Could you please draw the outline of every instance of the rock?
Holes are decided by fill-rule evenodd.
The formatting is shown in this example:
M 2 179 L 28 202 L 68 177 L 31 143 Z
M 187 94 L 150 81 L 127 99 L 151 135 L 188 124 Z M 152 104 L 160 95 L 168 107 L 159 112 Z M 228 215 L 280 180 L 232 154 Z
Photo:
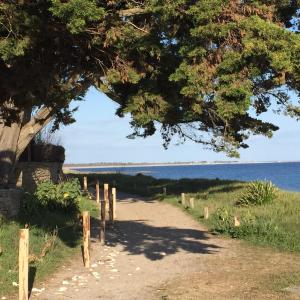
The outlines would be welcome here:
M 39 289 L 37 288 L 32 288 L 32 292 L 40 293 L 44 291 L 46 289 L 44 288 Z
M 300 286 L 296 287 L 289 287 L 284 289 L 284 291 L 285 291 L 298 295 L 300 295 Z
M 100 277 L 100 274 L 97 272 L 92 272 L 92 275 L 97 279 L 101 278 Z

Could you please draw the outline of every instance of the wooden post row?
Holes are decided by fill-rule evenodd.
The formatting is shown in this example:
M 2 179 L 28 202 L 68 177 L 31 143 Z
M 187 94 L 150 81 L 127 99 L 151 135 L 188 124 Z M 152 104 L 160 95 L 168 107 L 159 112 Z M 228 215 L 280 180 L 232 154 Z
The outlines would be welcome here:
M 113 206 L 113 220 L 115 220 L 117 216 L 116 215 L 116 188 L 114 188 L 116 187 L 112 188 L 112 192 Z
M 96 202 L 99 203 L 100 203 L 100 191 L 99 184 L 99 180 L 97 180 L 96 183 Z
M 20 231 L 19 244 L 19 300 L 28 300 L 28 283 L 29 269 L 28 265 L 29 247 L 29 229 L 21 229 Z
M 84 266 L 87 268 L 91 267 L 90 266 L 90 215 L 89 211 L 84 211 L 83 214 L 83 256 Z
M 106 219 L 105 221 L 106 213 L 106 203 L 103 199 L 101 202 L 100 200 L 101 206 L 101 212 L 100 229 L 100 241 L 102 245 L 105 245 L 105 225 Z
M 83 187 L 84 191 L 87 191 L 88 189 L 87 176 L 84 176 L 83 181 Z

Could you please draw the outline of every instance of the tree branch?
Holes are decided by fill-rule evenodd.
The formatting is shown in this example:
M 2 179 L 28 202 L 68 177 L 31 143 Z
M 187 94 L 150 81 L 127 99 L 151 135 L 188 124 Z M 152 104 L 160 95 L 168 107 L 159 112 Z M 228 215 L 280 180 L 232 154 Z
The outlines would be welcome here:
M 53 116 L 54 110 L 53 108 L 46 107 L 42 107 L 30 120 L 30 121 L 25 124 L 21 129 L 19 138 L 17 146 L 16 156 L 16 160 L 18 160 L 20 156 L 37 133 L 50 122 Z
M 127 17 L 131 16 L 144 14 L 148 12 L 143 8 L 136 7 L 136 8 L 127 9 L 125 10 L 121 10 L 119 13 L 120 17 Z

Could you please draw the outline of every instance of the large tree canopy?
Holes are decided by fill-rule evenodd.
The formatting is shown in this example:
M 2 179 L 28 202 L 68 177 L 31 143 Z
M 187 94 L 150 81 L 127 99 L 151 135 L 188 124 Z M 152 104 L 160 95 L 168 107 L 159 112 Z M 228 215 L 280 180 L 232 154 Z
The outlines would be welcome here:
M 81 99 L 91 86 L 95 86 L 119 104 L 118 115 L 131 114 L 134 131 L 133 135 L 148 136 L 155 132 L 157 123 L 161 124 L 162 135 L 166 146 L 174 135 L 184 139 L 191 139 L 217 151 L 223 151 L 235 156 L 239 147 L 247 147 L 246 140 L 252 134 L 261 134 L 270 137 L 278 127 L 260 120 L 259 115 L 271 108 L 298 118 L 300 111 L 297 101 L 300 89 L 300 42 L 298 16 L 300 0 L 119 0 L 7 0 L 0 3 L 0 95 L 2 126 L 0 130 L 0 144 L 11 135 L 7 129 L 18 128 L 9 146 L 2 146 L 1 150 L 16 153 L 16 159 L 35 133 L 53 117 L 56 125 L 73 121 L 69 105 L 72 99 Z M 30 114 L 34 108 L 37 114 L 30 119 Z M 291 99 L 291 94 L 297 95 L 296 101 Z

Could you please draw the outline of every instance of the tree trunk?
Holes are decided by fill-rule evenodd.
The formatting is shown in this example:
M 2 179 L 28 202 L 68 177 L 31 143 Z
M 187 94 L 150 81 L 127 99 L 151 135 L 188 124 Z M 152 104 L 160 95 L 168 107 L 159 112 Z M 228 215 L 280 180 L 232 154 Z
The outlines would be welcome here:
M 12 123 L 11 126 L 5 126 L 4 124 L 0 124 L 0 186 L 7 186 L 9 178 L 15 162 L 17 146 L 18 141 L 21 129 L 21 122 L 17 123 Z
M 14 167 L 23 152 L 27 146 L 37 133 L 51 121 L 52 115 L 53 110 L 46 107 L 42 107 L 33 117 L 30 118 L 31 111 L 24 111 L 20 114 L 20 118 L 19 122 L 14 122 L 9 126 L 5 126 L 3 122 L 0 121 L 0 186 L 8 187 L 9 179 L 14 169 Z

